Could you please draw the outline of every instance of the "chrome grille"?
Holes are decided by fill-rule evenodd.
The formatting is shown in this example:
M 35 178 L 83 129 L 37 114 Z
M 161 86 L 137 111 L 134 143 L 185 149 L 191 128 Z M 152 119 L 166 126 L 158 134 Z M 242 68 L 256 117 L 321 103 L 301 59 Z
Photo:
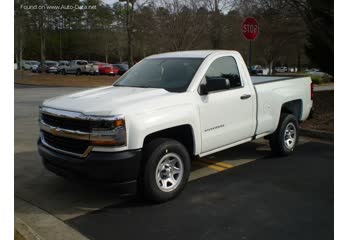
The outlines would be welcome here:
M 50 115 L 51 114 L 42 113 L 41 117 L 43 122 L 50 126 L 57 127 L 64 129 L 79 131 L 85 132 L 89 132 L 90 130 L 90 122 L 87 120 L 76 119 Z

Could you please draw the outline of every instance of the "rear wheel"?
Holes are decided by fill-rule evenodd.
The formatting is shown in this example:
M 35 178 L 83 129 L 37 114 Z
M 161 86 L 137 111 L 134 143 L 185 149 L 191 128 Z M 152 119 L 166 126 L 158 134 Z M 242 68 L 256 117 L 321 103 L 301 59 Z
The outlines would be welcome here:
M 76 71 L 76 75 L 78 76 L 81 75 L 81 69 L 78 68 Z
M 275 155 L 284 156 L 291 154 L 293 152 L 298 140 L 299 134 L 299 127 L 297 118 L 294 116 L 295 115 L 282 113 L 281 115 L 279 124 L 277 130 L 271 135 L 270 140 L 270 146 L 272 150 L 272 151 Z
M 182 191 L 188 180 L 190 172 L 190 157 L 185 147 L 180 142 L 170 139 L 160 138 L 152 141 L 145 147 L 145 156 L 143 170 L 140 175 L 138 181 L 139 192 L 140 192 L 142 196 L 151 201 L 156 202 L 162 202 L 167 201 L 177 196 Z
M 66 70 L 64 68 L 62 71 L 63 76 L 64 75 L 66 75 Z

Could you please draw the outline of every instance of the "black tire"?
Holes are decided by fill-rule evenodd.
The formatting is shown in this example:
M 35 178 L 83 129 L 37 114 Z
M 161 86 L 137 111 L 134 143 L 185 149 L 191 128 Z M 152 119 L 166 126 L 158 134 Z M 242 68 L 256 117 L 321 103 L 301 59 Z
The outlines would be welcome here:
M 144 156 L 143 163 L 138 180 L 138 188 L 140 196 L 141 196 L 147 200 L 158 203 L 167 201 L 174 198 L 182 191 L 186 184 L 188 180 L 190 173 L 191 162 L 189 154 L 187 150 L 184 145 L 179 142 L 175 140 L 163 138 L 159 138 L 153 140 L 145 146 L 144 150 L 145 154 Z M 162 190 L 161 184 L 162 180 L 160 180 L 158 185 L 156 178 L 156 174 L 158 166 L 162 166 L 161 160 L 171 155 L 177 157 L 175 161 L 180 161 L 182 162 L 182 174 L 177 175 L 177 183 L 173 185 L 174 189 L 171 189 L 167 191 Z M 159 172 L 159 177 L 161 176 L 161 172 L 165 171 L 166 176 L 166 169 L 163 169 L 163 171 Z M 178 169 L 181 169 L 180 162 L 178 162 Z M 176 178 L 174 173 L 174 179 Z M 170 172 L 173 170 L 169 170 Z
M 66 75 L 66 70 L 64 68 L 62 71 L 63 76 L 64 75 Z
M 298 141 L 299 135 L 299 126 L 297 118 L 292 114 L 282 113 L 280 119 L 278 126 L 278 127 L 275 132 L 271 135 L 269 141 L 271 149 L 274 155 L 279 156 L 286 156 L 292 153 L 293 152 Z M 294 126 L 294 133 L 293 135 L 292 130 Z M 286 133 L 287 128 L 288 126 L 288 131 L 289 133 Z M 287 135 L 290 134 L 291 138 Z
M 76 71 L 76 75 L 78 76 L 81 75 L 81 70 L 78 68 Z

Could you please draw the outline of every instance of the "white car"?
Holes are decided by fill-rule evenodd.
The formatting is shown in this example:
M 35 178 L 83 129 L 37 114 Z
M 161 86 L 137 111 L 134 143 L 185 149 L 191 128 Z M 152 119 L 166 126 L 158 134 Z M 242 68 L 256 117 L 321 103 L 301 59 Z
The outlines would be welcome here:
M 58 72 L 58 68 L 59 64 L 57 61 L 45 61 L 46 68 L 46 72 L 49 73 L 56 73 Z
M 288 68 L 286 67 L 275 67 L 275 71 L 279 73 L 284 73 L 288 72 Z
M 22 63 L 22 69 L 24 70 L 28 70 L 32 71 L 32 70 L 37 68 L 39 66 L 40 62 L 32 60 L 23 60 Z
M 65 68 L 69 66 L 70 61 L 62 60 L 61 60 L 58 62 L 57 71 L 56 73 L 62 73 L 64 68 Z
M 98 75 L 99 73 L 99 64 L 101 64 L 101 62 L 96 61 L 92 61 L 88 63 L 85 67 L 85 72 L 92 75 Z
M 97 181 L 124 183 L 137 182 L 139 191 L 148 199 L 157 202 L 167 201 L 178 195 L 185 186 L 190 174 L 191 161 L 259 138 L 268 138 L 272 151 L 277 155 L 288 155 L 294 151 L 299 135 L 299 123 L 307 119 L 313 104 L 313 90 L 310 77 L 282 77 L 260 76 L 251 78 L 242 56 L 237 51 L 209 50 L 207 51 L 189 51 L 168 53 L 150 56 L 139 62 L 111 86 L 96 88 L 46 100 L 40 105 L 40 138 L 38 142 L 38 149 L 46 168 L 62 176 L 84 178 Z
M 64 75 L 69 74 L 74 74 L 79 75 L 83 73 L 86 73 L 86 65 L 89 63 L 85 60 L 71 60 L 68 65 L 64 66 L 63 65 L 61 70 L 60 70 Z

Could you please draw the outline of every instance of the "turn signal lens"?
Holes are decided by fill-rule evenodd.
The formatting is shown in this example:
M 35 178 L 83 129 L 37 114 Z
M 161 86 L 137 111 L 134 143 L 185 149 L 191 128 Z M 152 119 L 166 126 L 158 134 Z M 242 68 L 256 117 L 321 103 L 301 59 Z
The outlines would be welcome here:
M 125 119 L 119 119 L 117 120 L 116 121 L 116 127 L 123 127 L 125 125 L 124 120 Z

